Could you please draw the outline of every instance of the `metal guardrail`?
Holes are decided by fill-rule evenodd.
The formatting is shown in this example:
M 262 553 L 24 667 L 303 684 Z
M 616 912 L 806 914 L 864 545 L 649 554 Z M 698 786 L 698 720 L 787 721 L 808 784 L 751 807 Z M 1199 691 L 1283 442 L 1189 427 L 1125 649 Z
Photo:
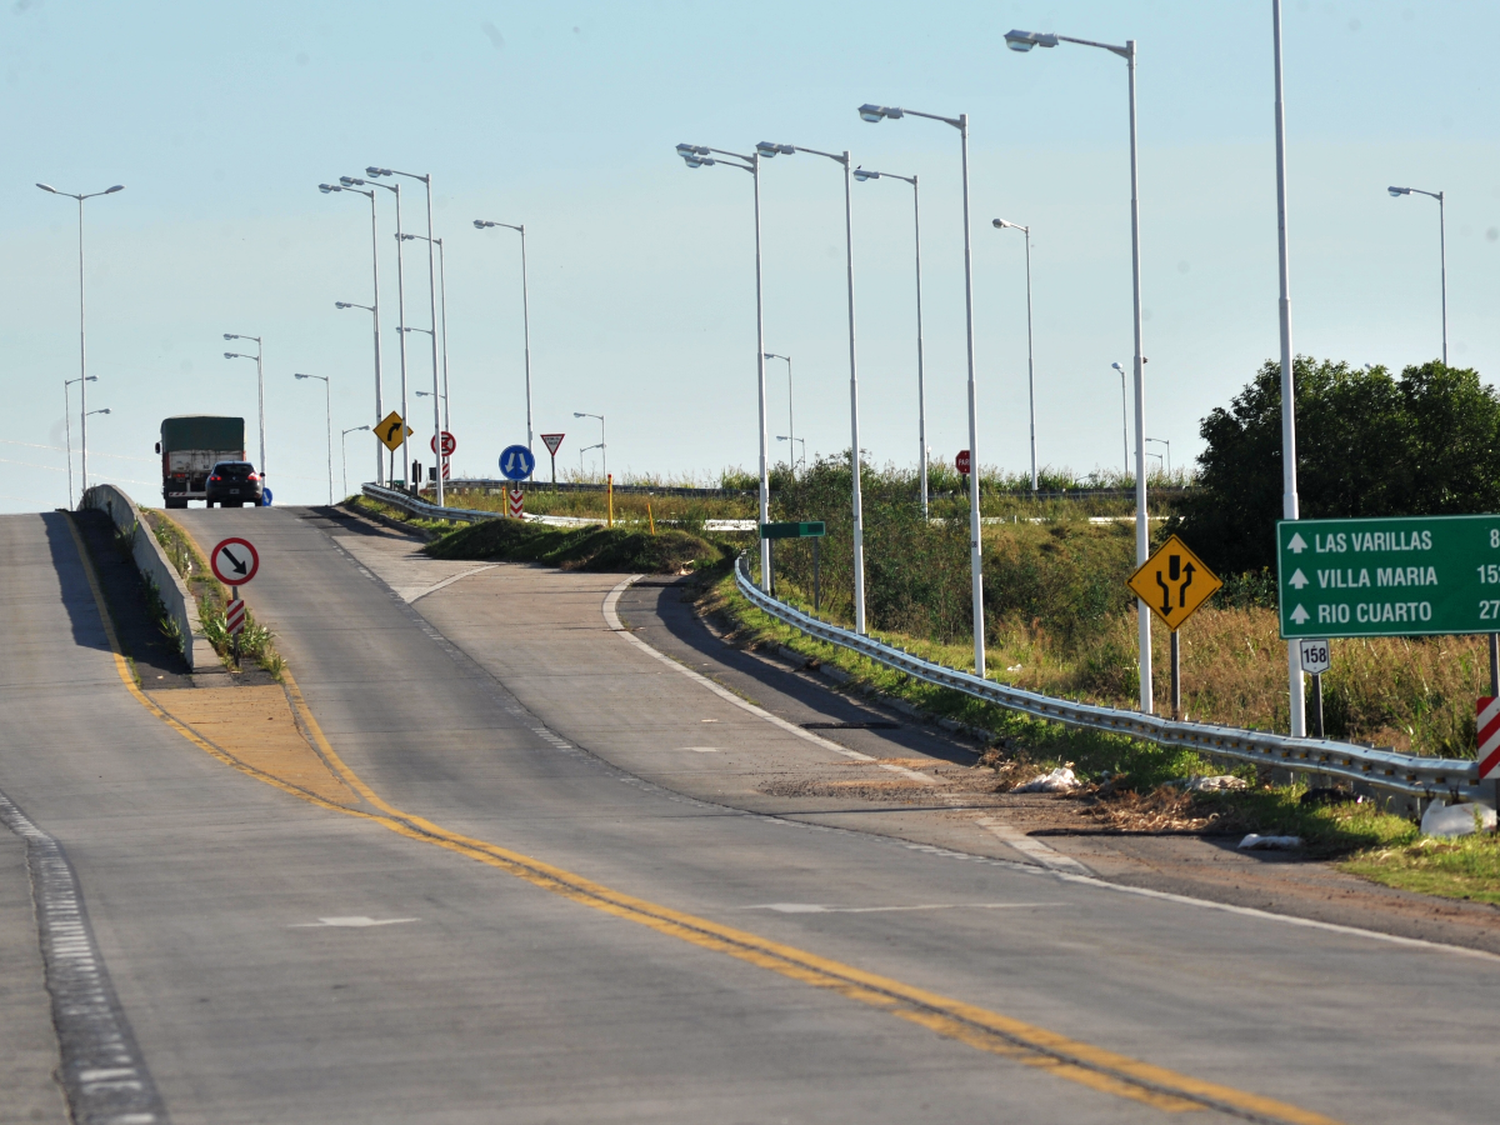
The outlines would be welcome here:
M 424 518 L 442 520 L 458 520 L 471 522 L 503 518 L 503 513 L 492 511 L 442 507 L 420 499 L 407 492 L 365 482 L 362 486 L 363 495 L 400 509 L 410 514 Z
M 761 591 L 751 580 L 745 555 L 735 563 L 738 590 L 762 612 L 811 636 L 857 653 L 924 682 L 958 691 L 981 701 L 1074 727 L 1124 735 L 1168 746 L 1184 746 L 1210 754 L 1302 772 L 1330 775 L 1391 791 L 1422 796 L 1459 791 L 1472 799 L 1479 797 L 1475 760 L 1418 757 L 1328 740 L 1299 739 L 1272 733 L 1166 719 L 1153 715 L 1054 698 L 925 661 L 901 649 L 826 622 L 795 609 Z

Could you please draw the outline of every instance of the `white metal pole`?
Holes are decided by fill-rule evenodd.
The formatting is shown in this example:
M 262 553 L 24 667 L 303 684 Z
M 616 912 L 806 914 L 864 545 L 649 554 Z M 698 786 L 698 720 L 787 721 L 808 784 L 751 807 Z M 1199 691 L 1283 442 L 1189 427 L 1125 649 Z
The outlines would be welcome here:
M 926 428 L 924 352 L 922 314 L 920 216 L 918 176 L 914 174 L 911 179 L 914 195 L 914 231 L 915 253 L 918 397 L 919 415 L 919 478 L 923 523 L 929 518 L 928 444 Z
M 1136 529 L 1137 565 L 1143 565 L 1149 556 L 1150 534 L 1147 503 L 1145 452 L 1145 395 L 1140 282 L 1140 256 L 1136 106 L 1136 46 L 1134 40 L 1126 40 L 1126 49 L 1129 95 L 1133 311 L 1135 347 L 1134 364 L 1136 451 Z M 1140 709 L 1150 714 L 1154 707 L 1152 674 L 1151 613 L 1144 600 L 1138 599 L 1138 622 Z
M 436 450 L 436 504 L 441 507 L 445 504 L 445 490 L 442 469 L 442 405 L 437 334 L 438 325 L 436 267 L 432 220 L 432 178 L 429 174 L 421 177 L 426 187 L 427 238 L 429 253 L 429 288 L 431 336 L 431 352 L 433 380 L 434 442 Z
M 451 385 L 449 379 L 449 371 L 446 326 L 445 248 L 443 239 L 439 238 L 436 242 L 438 250 L 439 285 L 440 303 L 440 315 L 442 330 L 442 339 L 443 425 L 444 430 L 451 433 Z
M 755 262 L 757 306 L 757 387 L 759 422 L 759 523 L 763 525 L 769 522 L 768 438 L 764 343 L 761 213 L 759 188 L 760 157 L 758 151 L 749 157 L 754 185 Z M 759 536 L 762 590 L 769 594 L 772 588 L 771 559 L 771 545 L 768 539 Z
M 1289 286 L 1285 141 L 1280 0 L 1272 0 L 1275 98 L 1275 132 L 1278 222 L 1279 278 L 1279 313 L 1282 409 L 1282 453 L 1284 496 L 1283 519 L 1299 520 L 1295 415 L 1295 386 Z M 1305 686 L 1296 642 L 1290 640 L 1287 645 L 1290 732 L 1293 737 L 1306 737 Z
M 534 439 L 529 333 L 529 293 L 525 228 L 524 222 L 518 228 L 521 240 L 521 249 L 523 292 L 523 328 L 527 415 L 527 441 L 528 451 L 533 447 Z
M 72 471 L 70 425 L 70 405 L 68 387 L 71 381 L 64 379 L 65 404 L 65 440 L 67 464 L 69 508 L 72 509 L 74 505 L 73 476 Z
M 1442 331 L 1442 353 L 1444 366 L 1448 366 L 1448 341 L 1446 311 L 1446 262 L 1445 239 L 1445 207 L 1444 192 L 1440 191 L 1436 194 L 1440 210 L 1440 247 Z
M 402 477 L 407 488 L 411 489 L 411 463 L 409 445 L 410 420 L 408 391 L 404 295 L 404 272 L 400 185 L 398 181 L 390 186 L 395 193 L 396 201 L 396 234 L 398 277 L 398 339 L 401 379 L 401 449 L 403 461 Z
M 855 631 L 861 635 L 867 632 L 866 616 L 861 473 L 854 281 L 852 249 L 852 164 L 850 154 L 846 149 L 843 154 L 846 203 L 846 260 L 849 334 L 853 535 L 855 602 Z
M 607 484 L 609 475 L 607 465 L 607 427 L 605 415 L 602 412 L 600 416 L 601 426 L 601 447 L 602 467 Z
M 372 205 L 372 254 L 374 293 L 372 313 L 374 324 L 375 390 L 375 418 L 377 422 L 384 417 L 383 401 L 379 301 L 378 239 L 376 192 L 372 186 L 368 194 Z M 377 468 L 376 481 L 383 486 L 386 482 L 384 459 L 382 453 L 383 446 L 377 441 L 375 451 Z
M 788 378 L 789 446 L 791 478 L 795 481 L 796 465 L 796 456 L 794 418 L 794 384 L 792 358 L 787 355 L 788 371 Z
M 966 113 L 959 116 L 962 158 L 966 328 L 966 346 L 967 350 L 971 511 L 970 523 L 971 539 L 971 570 L 975 673 L 982 678 L 985 674 L 985 626 L 983 594 L 980 495 L 980 462 L 977 444 L 977 394 L 975 364 L 968 158 L 968 119 Z
M 325 376 L 325 422 L 327 441 L 329 503 L 330 507 L 334 504 L 333 488 L 332 461 L 331 446 L 331 389 L 330 380 Z
M 80 328 L 81 474 L 81 492 L 87 493 L 88 485 L 87 443 L 87 384 L 86 359 L 85 278 L 84 234 L 84 199 L 81 194 L 78 198 L 79 230 L 78 242 L 79 248 L 79 294 Z
M 263 359 L 263 340 L 257 339 L 257 348 L 258 418 L 260 453 L 260 471 L 263 483 L 266 477 L 266 446 Z
M 1025 251 L 1028 337 L 1028 367 L 1031 467 L 1031 491 L 1036 494 L 1039 486 L 1038 473 L 1034 363 L 1031 274 L 1030 269 L 1030 226 L 1023 228 L 1026 245 Z

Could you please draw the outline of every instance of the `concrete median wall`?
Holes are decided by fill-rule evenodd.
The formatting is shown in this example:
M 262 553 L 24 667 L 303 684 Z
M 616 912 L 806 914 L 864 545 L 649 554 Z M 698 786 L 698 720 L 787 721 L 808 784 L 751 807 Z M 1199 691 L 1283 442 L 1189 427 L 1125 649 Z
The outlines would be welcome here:
M 132 499 L 115 485 L 103 484 L 91 487 L 85 492 L 80 507 L 108 511 L 117 529 L 128 533 L 134 527 L 133 558 L 143 578 L 154 585 L 170 619 L 176 623 L 183 642 L 183 655 L 191 670 L 198 672 L 210 671 L 223 666 L 218 655 L 204 634 L 195 599 L 163 550 Z

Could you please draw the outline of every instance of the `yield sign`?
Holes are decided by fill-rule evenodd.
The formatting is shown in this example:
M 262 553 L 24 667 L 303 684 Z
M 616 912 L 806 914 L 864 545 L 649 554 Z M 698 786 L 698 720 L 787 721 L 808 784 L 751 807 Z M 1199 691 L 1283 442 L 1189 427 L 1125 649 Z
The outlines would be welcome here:
M 549 454 L 555 456 L 566 434 L 559 433 L 554 434 L 543 434 L 539 435 L 541 439 L 549 450 Z
M 1172 631 L 1176 631 L 1223 583 L 1187 548 L 1177 536 L 1173 535 L 1128 580 L 1129 587 Z
M 410 427 L 405 425 L 401 415 L 393 410 L 375 426 L 375 430 L 378 437 L 390 451 L 395 452 L 402 444 L 406 437 L 414 433 Z
M 232 537 L 219 542 L 211 552 L 211 567 L 215 576 L 225 585 L 238 586 L 249 582 L 258 571 L 258 553 L 248 540 L 238 537 Z

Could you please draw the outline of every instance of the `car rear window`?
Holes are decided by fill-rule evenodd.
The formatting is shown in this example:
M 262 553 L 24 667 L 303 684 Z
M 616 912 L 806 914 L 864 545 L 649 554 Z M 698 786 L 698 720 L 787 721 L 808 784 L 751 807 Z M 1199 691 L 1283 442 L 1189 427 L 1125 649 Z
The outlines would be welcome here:
M 216 465 L 214 471 L 221 474 L 238 475 L 246 475 L 254 471 L 253 465 L 247 462 L 224 462 Z

